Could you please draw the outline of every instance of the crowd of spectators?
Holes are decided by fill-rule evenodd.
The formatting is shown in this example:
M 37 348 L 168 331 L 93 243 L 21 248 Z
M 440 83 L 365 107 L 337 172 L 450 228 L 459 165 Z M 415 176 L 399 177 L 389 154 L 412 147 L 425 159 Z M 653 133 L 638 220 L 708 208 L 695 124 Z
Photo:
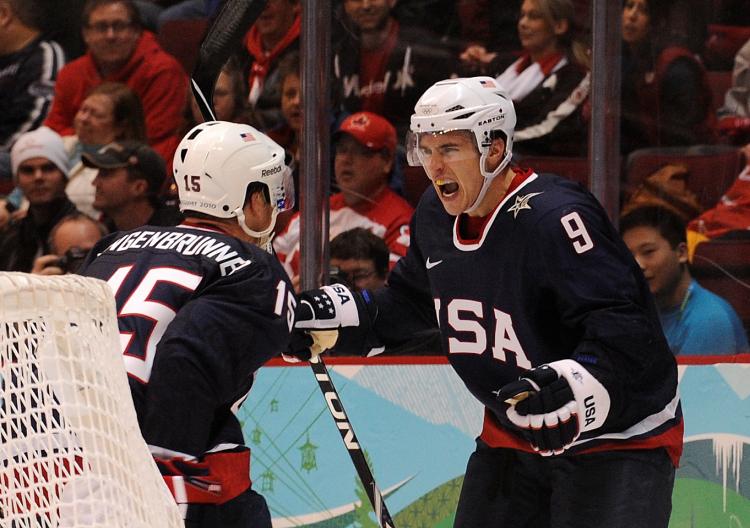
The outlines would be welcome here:
M 171 225 L 182 220 L 172 203 L 176 194 L 170 168 L 174 152 L 183 134 L 203 120 L 192 97 L 185 65 L 163 48 L 159 29 L 174 20 L 201 19 L 210 22 L 222 6 L 222 0 L 72 0 L 65 14 L 41 0 L 0 0 L 0 251 L 0 270 L 62 273 L 57 261 L 70 247 L 89 248 L 93 234 L 146 224 Z M 333 2 L 331 125 L 333 172 L 330 238 L 353 248 L 342 252 L 336 268 L 358 281 L 364 273 L 341 264 L 367 264 L 368 279 L 386 280 L 377 248 L 360 233 L 361 228 L 385 241 L 390 268 L 407 250 L 413 205 L 403 196 L 404 142 L 415 100 L 434 82 L 453 76 L 489 75 L 511 95 L 518 116 L 513 149 L 522 165 L 524 156 L 587 157 L 590 111 L 590 3 L 576 0 L 399 0 L 337 0 Z M 626 0 L 622 1 L 621 150 L 623 158 L 642 148 L 720 144 L 750 151 L 750 41 L 736 52 L 731 85 L 720 107 L 716 107 L 703 53 L 710 23 L 728 24 L 726 14 L 738 1 Z M 294 168 L 295 191 L 304 177 L 300 149 L 302 114 L 300 64 L 301 0 L 271 0 L 221 71 L 212 98 L 217 119 L 249 124 L 263 131 L 285 148 Z M 715 207 L 681 217 L 691 240 L 707 240 L 750 229 L 750 192 L 746 168 Z M 279 219 L 275 247 L 291 276 L 298 274 L 300 218 L 291 214 Z M 50 232 L 66 233 L 75 226 L 89 237 L 83 242 L 60 246 Z M 80 212 L 93 221 L 84 225 Z M 61 219 L 71 224 L 62 230 Z

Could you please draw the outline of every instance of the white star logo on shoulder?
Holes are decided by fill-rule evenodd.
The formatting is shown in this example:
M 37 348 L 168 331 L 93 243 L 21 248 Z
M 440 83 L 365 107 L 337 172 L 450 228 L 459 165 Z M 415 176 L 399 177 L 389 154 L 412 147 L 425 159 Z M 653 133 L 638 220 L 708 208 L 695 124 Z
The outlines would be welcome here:
M 532 210 L 528 202 L 533 197 L 542 194 L 542 192 L 538 192 L 536 193 L 531 193 L 521 196 L 516 196 L 514 204 L 508 208 L 508 212 L 513 212 L 514 220 L 520 211 L 525 209 Z

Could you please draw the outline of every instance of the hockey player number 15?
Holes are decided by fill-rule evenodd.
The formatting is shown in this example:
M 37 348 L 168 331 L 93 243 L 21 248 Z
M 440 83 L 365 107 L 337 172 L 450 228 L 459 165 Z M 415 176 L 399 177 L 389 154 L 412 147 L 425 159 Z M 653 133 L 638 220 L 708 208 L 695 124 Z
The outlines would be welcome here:
M 576 253 L 581 254 L 593 248 L 594 244 L 586 229 L 584 224 L 580 216 L 577 212 L 572 212 L 562 217 L 560 220 L 567 234 L 572 241 Z

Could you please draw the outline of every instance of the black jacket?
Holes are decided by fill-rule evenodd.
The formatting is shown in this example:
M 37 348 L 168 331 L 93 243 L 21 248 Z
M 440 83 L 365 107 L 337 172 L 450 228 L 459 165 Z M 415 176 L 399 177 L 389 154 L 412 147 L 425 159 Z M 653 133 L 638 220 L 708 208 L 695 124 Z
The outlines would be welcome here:
M 54 92 L 54 86 L 57 74 L 64 64 L 64 54 L 57 42 L 36 39 L 20 51 L 6 55 L 0 55 L 0 129 L 0 149 L 9 149 L 20 134 L 30 131 L 40 126 L 44 120 L 50 107 Z
M 450 77 L 456 65 L 456 61 L 447 49 L 431 34 L 417 28 L 400 25 L 396 44 L 387 61 L 381 87 L 361 87 L 360 82 L 360 63 L 361 49 L 359 35 L 352 33 L 347 34 L 335 49 L 333 70 L 334 76 L 333 92 L 341 109 L 346 112 L 353 113 L 361 110 L 361 96 L 363 89 L 377 89 L 383 91 L 383 108 L 382 115 L 396 127 L 400 139 L 404 139 L 415 104 L 424 91 L 436 82 Z
M 54 212 L 47 222 L 38 222 L 32 210 L 23 218 L 8 225 L 5 230 L 0 232 L 0 271 L 11 271 L 30 272 L 35 258 L 50 252 L 48 241 L 50 231 L 62 218 L 73 213 L 77 212 L 75 205 L 67 198 L 63 198 L 46 206 Z

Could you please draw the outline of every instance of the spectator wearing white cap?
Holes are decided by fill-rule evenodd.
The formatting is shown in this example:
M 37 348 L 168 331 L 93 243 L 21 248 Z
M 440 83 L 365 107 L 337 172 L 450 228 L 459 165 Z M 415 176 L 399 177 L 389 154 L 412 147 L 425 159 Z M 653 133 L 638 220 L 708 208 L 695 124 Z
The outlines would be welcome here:
M 21 135 L 11 148 L 11 166 L 15 182 L 28 201 L 28 210 L 25 216 L 12 220 L 0 233 L 0 270 L 29 272 L 36 257 L 49 252 L 48 237 L 51 230 L 60 219 L 76 211 L 74 204 L 68 200 L 65 193 L 68 171 L 68 159 L 61 136 L 45 126 Z
M 392 267 L 400 257 L 405 255 L 409 245 L 409 224 L 413 211 L 408 202 L 389 187 L 388 180 L 394 163 L 397 140 L 396 130 L 388 120 L 377 114 L 369 112 L 358 112 L 349 116 L 343 121 L 334 135 L 334 169 L 336 185 L 339 191 L 330 197 L 330 209 L 329 235 L 332 239 L 341 232 L 358 227 L 365 228 L 384 240 L 390 251 L 390 266 Z M 274 248 L 291 277 L 296 277 L 299 267 L 299 214 L 289 222 L 288 228 L 274 240 Z

